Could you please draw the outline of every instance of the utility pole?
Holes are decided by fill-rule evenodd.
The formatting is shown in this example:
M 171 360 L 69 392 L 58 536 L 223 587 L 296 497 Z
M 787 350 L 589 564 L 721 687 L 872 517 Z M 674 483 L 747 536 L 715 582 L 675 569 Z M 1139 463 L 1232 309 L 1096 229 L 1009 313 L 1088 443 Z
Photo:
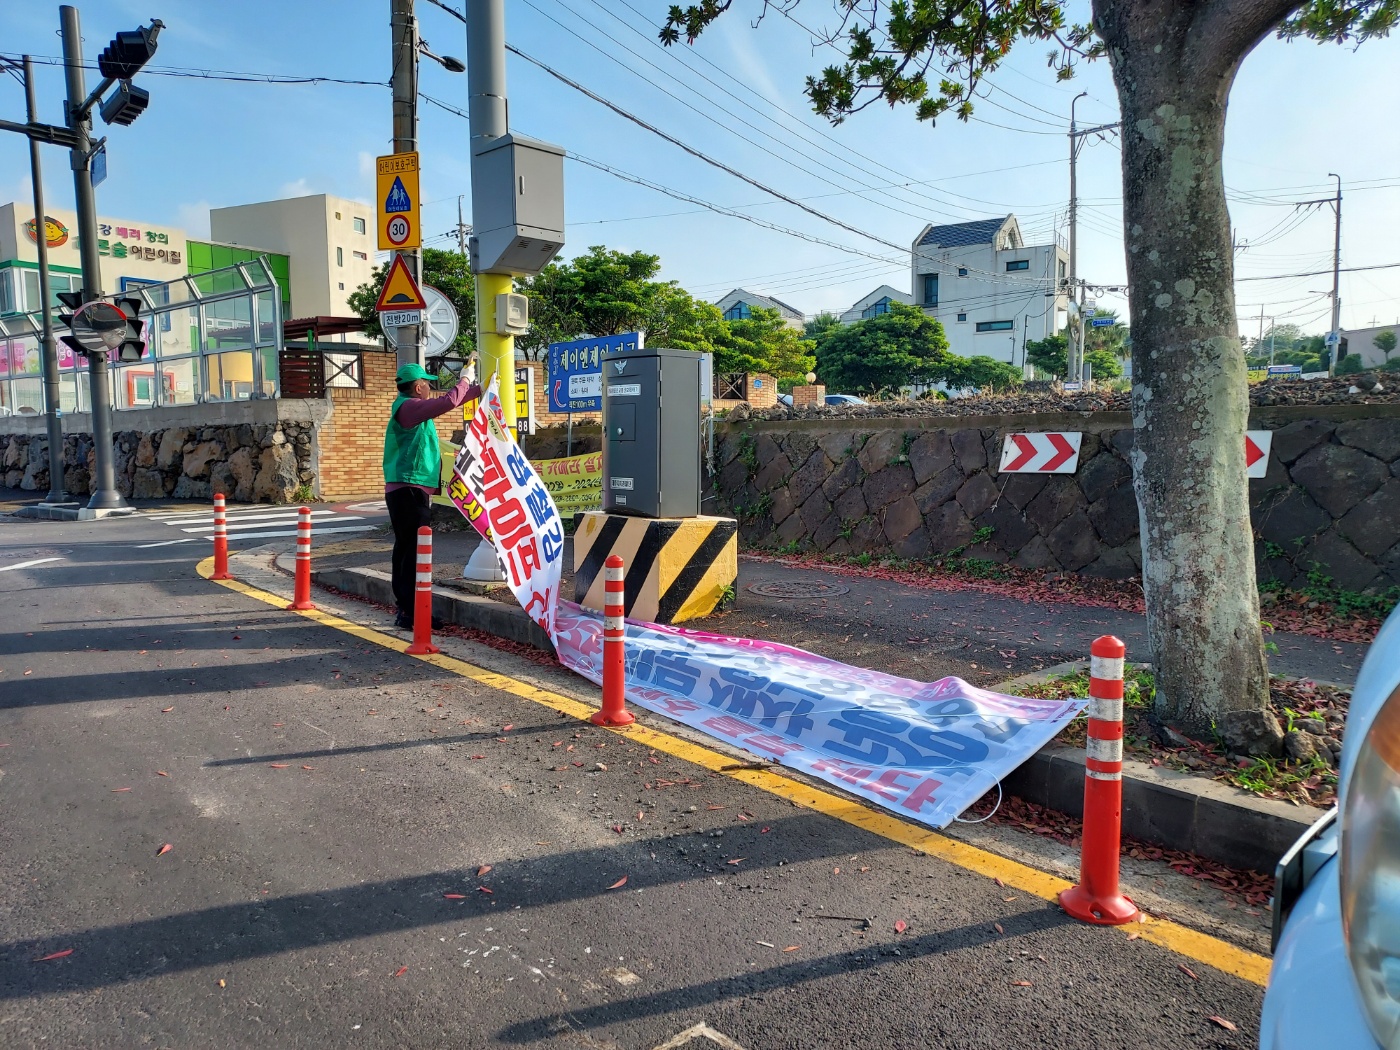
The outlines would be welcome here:
M 39 141 L 31 136 L 29 143 L 41 304 L 41 349 L 50 470 L 50 484 L 46 502 L 52 504 L 65 503 L 64 474 L 64 456 L 58 362 L 53 326 L 44 196 Z M 32 63 L 30 56 L 25 55 L 22 62 L 28 121 L 33 125 L 38 119 Z
M 73 172 L 82 276 L 82 297 L 85 304 L 102 297 L 95 197 L 90 170 L 91 101 L 86 98 L 79 12 L 74 6 L 60 6 L 61 34 L 67 87 L 66 122 L 75 139 L 69 156 Z M 95 465 L 88 510 L 131 512 L 132 508 L 116 490 L 113 456 L 109 359 L 106 353 L 90 353 L 88 357 Z
M 458 194 L 458 212 L 457 235 L 460 254 L 465 264 L 468 260 L 467 243 L 467 232 L 470 228 L 464 223 L 463 214 L 463 201 L 464 195 Z
M 392 153 L 417 152 L 418 29 L 414 13 L 414 0 L 390 0 L 392 56 Z M 399 327 L 396 343 L 398 364 L 423 364 L 422 325 Z M 421 253 L 417 250 L 399 251 L 416 284 L 421 284 Z
M 1079 130 L 1074 109 L 1080 99 L 1089 93 L 1081 92 L 1071 101 L 1070 146 L 1069 264 L 1069 297 L 1072 302 L 1079 284 L 1077 268 L 1077 156 L 1082 148 L 1085 137 L 1119 128 L 1119 122 L 1099 125 Z M 1067 380 L 1080 382 L 1083 377 L 1083 356 L 1085 320 L 1082 309 L 1071 320 L 1067 354 Z M 1081 308 L 1083 301 L 1083 289 L 1079 287 Z
M 1331 352 L 1329 356 L 1329 375 L 1334 375 L 1340 350 L 1340 235 L 1342 212 L 1342 184 L 1340 176 L 1330 172 L 1328 176 L 1337 179 L 1337 187 L 1334 206 L 1335 213 L 1334 253 L 1331 327 L 1328 338 L 1331 343 Z

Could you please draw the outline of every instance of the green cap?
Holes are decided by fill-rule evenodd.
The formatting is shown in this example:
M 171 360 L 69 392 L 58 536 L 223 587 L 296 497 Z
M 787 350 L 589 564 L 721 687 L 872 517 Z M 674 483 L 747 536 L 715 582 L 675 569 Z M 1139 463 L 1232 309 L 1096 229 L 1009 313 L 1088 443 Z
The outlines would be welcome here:
M 396 384 L 401 387 L 419 380 L 427 380 L 432 381 L 432 377 L 420 364 L 410 363 L 399 367 L 396 374 Z

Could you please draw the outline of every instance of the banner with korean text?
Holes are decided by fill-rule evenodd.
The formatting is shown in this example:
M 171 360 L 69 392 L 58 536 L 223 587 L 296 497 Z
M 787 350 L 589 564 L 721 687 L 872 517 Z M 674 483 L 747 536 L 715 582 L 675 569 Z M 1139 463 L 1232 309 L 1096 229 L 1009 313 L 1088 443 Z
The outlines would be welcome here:
M 954 676 L 925 684 L 846 664 L 774 642 L 728 637 L 672 626 L 630 622 L 626 623 L 626 698 L 634 704 L 672 718 L 764 758 L 808 773 L 922 824 L 942 828 L 1046 743 L 1087 705 L 1084 699 L 1046 700 L 1013 697 L 979 689 Z M 570 602 L 560 602 L 554 641 L 562 664 L 601 685 L 602 617 Z
M 602 509 L 602 452 L 595 452 L 559 459 L 538 461 L 534 464 L 561 515 L 571 514 Z
M 512 592 L 526 613 L 551 637 L 555 636 L 555 616 L 562 568 L 564 535 L 559 513 L 544 485 L 512 435 L 488 406 L 498 405 L 494 376 L 481 405 L 466 430 L 463 445 L 456 457 L 453 482 L 448 493 L 494 548 Z M 474 520 L 454 490 L 460 487 L 478 512 Z

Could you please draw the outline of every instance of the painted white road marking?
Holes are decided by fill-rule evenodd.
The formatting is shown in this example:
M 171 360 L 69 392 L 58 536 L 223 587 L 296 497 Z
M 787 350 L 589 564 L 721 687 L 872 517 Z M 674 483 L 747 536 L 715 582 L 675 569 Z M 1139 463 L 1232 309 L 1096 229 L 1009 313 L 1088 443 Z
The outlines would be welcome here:
M 46 558 L 36 559 L 6 566 L 0 567 L 0 572 L 17 570 L 44 564 L 62 560 L 62 558 L 56 557 L 50 557 Z
M 250 533 L 228 536 L 230 542 L 242 540 L 258 540 L 266 538 L 289 537 L 296 535 L 296 529 L 279 531 Z M 335 533 L 341 533 L 371 531 L 377 527 L 372 525 L 338 527 L 315 529 L 312 536 L 317 536 Z M 202 538 L 212 542 L 213 536 L 206 536 Z
M 193 536 L 174 540 L 140 545 L 135 545 L 135 549 L 147 549 L 198 541 L 202 538 Z
M 251 521 L 265 519 L 285 519 L 289 517 L 294 520 L 299 512 L 298 508 L 282 509 L 253 512 L 229 513 L 225 519 L 231 523 L 235 521 Z M 210 515 L 200 514 L 161 519 L 163 524 L 170 525 L 213 524 L 214 518 Z M 330 510 L 312 510 L 312 518 L 335 516 L 335 512 Z
M 261 529 L 282 524 L 290 524 L 297 520 L 296 515 L 271 521 L 247 522 L 228 522 L 227 529 L 230 534 L 237 530 Z M 205 533 L 211 535 L 213 531 L 212 526 L 198 526 L 190 528 L 182 528 L 181 532 L 192 533 Z M 362 519 L 356 515 L 335 515 L 331 521 L 357 521 Z M 322 529 L 313 529 L 313 532 L 323 532 L 328 530 Z
M 708 1040 L 725 1050 L 745 1050 L 741 1045 L 704 1023 L 700 1023 L 682 1032 L 654 1048 L 654 1050 L 677 1050 L 689 1043 L 703 1038 Z

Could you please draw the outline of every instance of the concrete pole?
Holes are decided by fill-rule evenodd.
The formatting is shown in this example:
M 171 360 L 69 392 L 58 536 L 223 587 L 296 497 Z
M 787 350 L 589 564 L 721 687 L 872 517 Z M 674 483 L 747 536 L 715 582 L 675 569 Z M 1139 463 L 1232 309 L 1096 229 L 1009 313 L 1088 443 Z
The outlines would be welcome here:
M 392 153 L 414 152 L 418 149 L 417 136 L 418 35 L 414 9 L 414 0 L 390 0 L 392 49 Z M 422 325 L 403 326 L 398 330 L 397 349 L 398 364 L 423 364 Z M 421 284 L 421 251 L 411 250 L 395 253 L 402 256 L 416 283 Z
M 477 156 L 484 146 L 509 132 L 506 86 L 504 0 L 466 0 L 467 64 L 472 185 L 480 186 Z M 514 290 L 511 274 L 475 274 L 478 364 L 477 377 L 484 389 L 493 373 L 498 375 L 502 414 L 507 427 L 516 423 L 514 387 L 514 337 L 496 334 L 495 296 Z M 463 571 L 463 578 L 482 583 L 505 582 L 491 544 L 478 543 Z M 473 228 L 490 229 L 492 224 L 473 210 Z
M 1334 340 L 1329 357 L 1329 375 L 1334 375 L 1340 351 L 1340 233 L 1342 213 L 1342 183 L 1339 175 L 1330 172 L 1328 176 L 1337 179 L 1337 188 L 1335 200 L 1335 221 L 1332 312 L 1330 333 Z
M 45 400 L 46 424 L 49 447 L 50 485 L 46 503 L 63 503 L 66 498 L 64 487 L 64 459 L 58 363 L 52 319 L 50 281 L 40 149 L 37 139 L 29 138 L 29 145 L 35 217 L 42 319 L 41 351 Z M 23 73 L 26 95 L 28 121 L 33 124 L 38 120 L 32 61 L 26 54 L 23 58 Z
M 504 0 L 467 0 L 467 40 L 470 131 L 473 185 L 478 184 L 477 157 L 482 148 L 509 132 L 506 81 Z M 514 384 L 514 341 L 512 336 L 496 334 L 495 296 L 513 291 L 513 277 L 509 274 L 476 274 L 478 370 L 479 380 L 485 385 L 492 373 L 498 374 L 504 422 L 512 428 L 516 423 Z M 492 224 L 474 213 L 472 226 L 477 229 L 490 229 Z
M 74 179 L 84 303 L 102 298 L 100 263 L 97 247 L 97 213 L 89 163 L 91 115 L 75 120 L 75 115 L 86 99 L 79 11 L 74 6 L 60 6 L 61 31 L 67 87 L 66 123 L 78 139 L 69 155 Z M 130 506 L 116 490 L 113 459 L 109 359 L 106 353 L 88 354 L 95 470 L 91 483 L 92 496 L 88 504 L 90 510 L 130 510 Z

